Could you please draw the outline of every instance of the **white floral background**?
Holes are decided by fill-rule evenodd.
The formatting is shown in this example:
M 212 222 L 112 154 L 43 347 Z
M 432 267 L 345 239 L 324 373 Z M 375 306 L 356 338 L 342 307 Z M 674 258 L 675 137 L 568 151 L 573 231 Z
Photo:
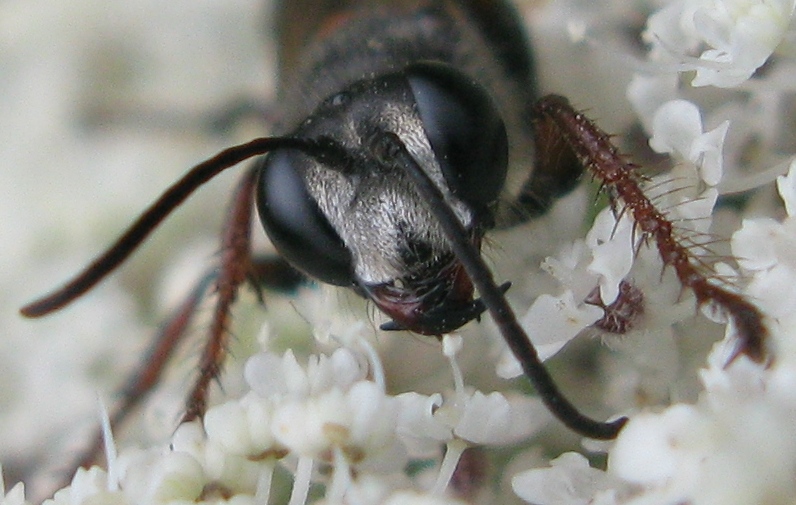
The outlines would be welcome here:
M 143 350 L 159 322 L 187 279 L 166 280 L 174 264 L 199 262 L 198 270 L 210 264 L 217 246 L 215 239 L 235 174 L 230 174 L 204 189 L 198 201 L 190 202 L 120 274 L 68 310 L 37 321 L 23 320 L 17 312 L 21 304 L 58 285 L 100 251 L 149 203 L 187 168 L 224 147 L 262 132 L 262 125 L 238 125 L 234 131 L 219 133 L 208 124 L 208 117 L 239 97 L 257 97 L 266 103 L 271 86 L 269 38 L 263 34 L 268 18 L 268 5 L 242 1 L 130 2 L 79 1 L 75 2 L 23 1 L 0 2 L 0 48 L 2 184 L 2 305 L 3 337 L 0 342 L 4 380 L 0 383 L 2 404 L 0 445 L 7 478 L 14 467 L 46 464 L 49 472 L 69 459 L 69 447 L 79 447 L 96 419 L 96 394 L 110 395 Z M 170 296 L 163 287 L 171 283 L 175 290 Z
M 734 237 L 712 245 L 721 260 L 740 259 L 714 267 L 731 278 L 739 265 L 745 292 L 767 314 L 771 360 L 766 368 L 742 357 L 726 367 L 734 332 L 721 344 L 725 325 L 710 322 L 650 249 L 636 249 L 627 217 L 617 224 L 607 211 L 594 218 L 594 196 L 584 187 L 542 219 L 517 231 L 496 233 L 487 253 L 499 280 L 512 279 L 511 301 L 550 365 L 564 392 L 590 415 L 631 417 L 615 444 L 583 442 L 550 418 L 519 380 L 502 380 L 516 371 L 487 320 L 438 345 L 415 337 L 376 333 L 378 316 L 355 299 L 327 290 L 304 288 L 292 299 L 270 295 L 265 313 L 247 293 L 236 312 L 231 361 L 204 425 L 175 427 L 202 333 L 202 318 L 160 391 L 114 436 L 119 453 L 107 468 L 81 472 L 55 503 L 244 503 L 324 501 L 331 503 L 465 502 L 488 503 L 793 503 L 796 499 L 796 346 L 795 325 L 796 167 L 785 178 L 796 151 L 796 74 L 792 1 L 709 0 L 584 2 L 568 1 L 522 3 L 535 43 L 542 89 L 567 95 L 657 174 L 669 164 L 646 148 L 637 124 L 643 126 L 654 150 L 670 154 L 675 168 L 654 178 L 655 202 L 694 240 Z M 234 175 L 227 174 L 200 191 L 123 270 L 65 312 L 37 321 L 22 320 L 17 307 L 67 278 L 113 239 L 136 214 L 187 168 L 224 147 L 264 133 L 265 123 L 247 115 L 223 131 L 213 127 L 212 118 L 244 98 L 267 103 L 273 84 L 268 5 L 240 1 L 102 2 L 98 1 L 0 0 L 0 205 L 5 206 L 0 231 L 0 313 L 5 331 L 0 343 L 0 454 L 7 486 L 3 504 L 24 503 L 22 478 L 32 501 L 51 490 L 100 419 L 97 396 L 107 403 L 166 313 L 214 259 L 217 231 Z M 587 328 L 600 314 L 581 300 L 598 284 L 606 301 L 624 276 L 642 290 L 646 303 L 633 328 L 619 339 Z

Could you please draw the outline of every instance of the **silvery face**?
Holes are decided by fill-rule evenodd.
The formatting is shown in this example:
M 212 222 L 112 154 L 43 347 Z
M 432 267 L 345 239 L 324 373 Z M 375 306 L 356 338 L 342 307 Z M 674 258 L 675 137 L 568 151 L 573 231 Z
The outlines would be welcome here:
M 478 250 L 484 231 L 492 225 L 492 210 L 505 181 L 507 150 L 506 129 L 489 96 L 476 82 L 452 67 L 436 63 L 418 63 L 394 74 L 357 82 L 325 100 L 289 136 L 309 141 L 318 148 L 286 150 L 265 159 L 258 184 L 258 209 L 267 232 L 286 259 L 310 276 L 332 284 L 352 287 L 394 320 L 385 329 L 406 329 L 429 335 L 438 335 L 455 330 L 485 311 L 483 303 L 473 299 L 474 287 L 460 260 L 455 255 L 449 241 L 469 242 Z M 418 166 L 440 192 L 421 197 L 411 174 Z M 451 212 L 462 226 L 459 230 L 447 217 L 444 229 L 433 212 Z M 411 159 L 391 156 L 400 151 L 408 153 Z
M 328 132 L 332 138 L 357 155 L 354 167 L 330 167 L 308 158 L 305 173 L 307 189 L 352 254 L 354 275 L 359 283 L 368 285 L 401 282 L 423 275 L 435 266 L 452 259 L 452 252 L 439 225 L 415 190 L 412 182 L 400 168 L 381 164 L 368 153 L 368 140 L 375 132 L 391 132 L 398 135 L 409 151 L 445 195 L 447 201 L 467 230 L 472 226 L 473 216 L 468 207 L 451 195 L 412 100 L 407 97 L 408 89 L 396 85 L 391 87 L 355 89 L 329 98 L 317 113 L 299 127 L 297 135 L 311 137 Z

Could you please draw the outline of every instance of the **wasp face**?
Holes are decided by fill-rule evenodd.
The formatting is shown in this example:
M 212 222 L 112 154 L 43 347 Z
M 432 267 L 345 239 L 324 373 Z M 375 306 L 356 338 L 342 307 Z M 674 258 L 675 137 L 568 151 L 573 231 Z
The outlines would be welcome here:
M 485 92 L 467 76 L 444 64 L 420 63 L 390 75 L 354 83 L 344 91 L 328 98 L 291 135 L 297 137 L 329 141 L 343 149 L 344 156 L 322 160 L 297 151 L 284 150 L 270 154 L 262 163 L 257 194 L 259 212 L 265 228 L 278 250 L 297 268 L 322 281 L 354 288 L 374 301 L 380 309 L 395 320 L 386 329 L 407 329 L 425 334 L 440 334 L 456 329 L 484 311 L 479 302 L 473 300 L 473 286 L 452 251 L 441 228 L 403 169 L 371 151 L 372 139 L 387 134 L 395 134 L 442 193 L 445 201 L 479 247 L 484 232 L 492 226 L 492 209 L 506 177 L 507 143 L 504 124 Z

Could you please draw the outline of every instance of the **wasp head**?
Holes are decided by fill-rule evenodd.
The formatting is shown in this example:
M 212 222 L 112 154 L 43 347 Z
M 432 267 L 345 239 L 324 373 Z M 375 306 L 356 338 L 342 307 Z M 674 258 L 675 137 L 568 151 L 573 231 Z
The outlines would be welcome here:
M 335 145 L 328 156 L 311 156 L 298 150 L 282 150 L 269 154 L 261 163 L 257 199 L 262 222 L 275 246 L 296 268 L 323 282 L 352 287 L 394 320 L 385 329 L 406 329 L 424 334 L 436 335 L 452 331 L 479 315 L 485 308 L 473 299 L 474 287 L 452 250 L 445 233 L 405 170 L 372 149 L 372 138 L 390 133 L 400 141 L 437 188 L 468 234 L 473 246 L 479 249 L 484 232 L 493 226 L 492 211 L 505 180 L 507 159 L 506 129 L 488 95 L 474 80 L 444 64 L 420 62 L 390 75 L 355 82 L 343 91 L 328 98 L 290 135 Z

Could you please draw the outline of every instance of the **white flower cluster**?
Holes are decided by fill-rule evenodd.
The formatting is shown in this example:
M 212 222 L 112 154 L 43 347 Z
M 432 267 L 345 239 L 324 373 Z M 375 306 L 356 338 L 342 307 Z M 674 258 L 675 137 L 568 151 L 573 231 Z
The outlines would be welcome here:
M 788 217 L 782 222 L 765 219 L 747 220 L 733 238 L 733 253 L 739 257 L 742 268 L 753 279 L 747 291 L 771 317 L 768 321 L 776 349 L 776 362 L 767 368 L 744 359 L 727 366 L 725 349 L 719 344 L 709 356 L 707 368 L 700 373 L 704 390 L 697 404 L 675 404 L 659 412 L 647 411 L 633 415 L 610 451 L 607 471 L 592 468 L 582 455 L 568 452 L 552 462 L 550 468 L 531 470 L 517 475 L 513 482 L 517 494 L 531 503 L 667 504 L 672 503 L 723 504 L 792 503 L 796 494 L 796 425 L 792 422 L 796 409 L 794 382 L 796 375 L 796 313 L 793 309 L 794 283 L 796 272 L 792 251 L 796 241 L 796 216 L 792 213 L 796 199 L 796 165 L 794 161 L 788 175 L 777 179 L 779 190 L 788 210 Z
M 649 45 L 648 58 L 629 86 L 628 96 L 645 128 L 652 136 L 651 147 L 659 152 L 672 154 L 679 159 L 696 164 L 707 185 L 718 185 L 722 192 L 747 190 L 771 182 L 775 176 L 784 173 L 794 150 L 790 139 L 789 100 L 794 90 L 793 76 L 796 71 L 793 16 L 796 3 L 792 0 L 677 0 L 669 3 L 649 17 L 643 40 Z M 703 124 L 712 124 L 712 130 L 703 133 Z
M 699 375 L 701 390 L 697 402 L 638 409 L 608 452 L 607 469 L 593 468 L 581 453 L 565 453 L 545 467 L 519 473 L 512 481 L 517 494 L 531 504 L 732 504 L 793 503 L 796 498 L 796 393 L 796 305 L 794 248 L 796 244 L 796 166 L 791 113 L 783 104 L 792 97 L 796 66 L 793 54 L 794 1 L 679 0 L 668 3 L 649 18 L 644 36 L 649 46 L 648 60 L 634 78 L 627 91 L 655 151 L 670 155 L 677 165 L 669 173 L 651 178 L 647 185 L 654 201 L 678 227 L 678 234 L 691 248 L 695 259 L 712 251 L 709 231 L 721 193 L 771 187 L 774 177 L 782 204 L 772 199 L 752 201 L 758 212 L 788 215 L 784 219 L 764 218 L 744 219 L 741 229 L 734 233 L 728 255 L 737 259 L 741 278 L 749 279 L 741 292 L 765 313 L 771 362 L 757 364 L 744 357 L 730 360 L 735 330 L 730 323 L 724 341 L 715 346 Z M 644 400 L 634 406 L 619 402 L 616 406 L 635 410 L 647 404 L 658 405 L 670 402 L 676 376 L 665 370 L 683 369 L 683 356 L 676 348 L 673 324 L 690 317 L 676 285 L 650 267 L 646 248 L 637 249 L 639 237 L 621 211 L 599 215 L 586 240 L 546 265 L 567 290 L 568 299 L 583 300 L 573 280 L 595 275 L 604 300 L 613 300 L 622 279 L 630 278 L 644 296 L 643 343 L 618 343 L 617 347 L 631 348 L 639 372 L 635 382 L 625 374 L 625 384 L 616 384 L 623 397 L 644 391 Z M 713 267 L 729 280 L 740 278 L 729 266 L 714 262 Z M 665 387 L 656 401 L 649 377 Z M 790 136 L 790 143 L 781 141 L 783 132 Z M 697 326 L 678 332 L 694 332 Z
M 455 389 L 449 394 L 424 395 L 414 392 L 392 395 L 386 394 L 383 378 L 377 375 L 382 364 L 369 361 L 368 343 L 358 340 L 365 352 L 357 353 L 349 347 L 339 347 L 328 355 L 313 355 L 302 367 L 291 350 L 280 356 L 264 351 L 246 361 L 245 375 L 251 390 L 244 396 L 210 408 L 201 422 L 180 424 L 168 447 L 124 451 L 116 458 L 111 458 L 107 472 L 97 467 L 79 470 L 69 486 L 57 492 L 47 505 L 207 503 L 268 504 L 275 467 L 283 464 L 294 476 L 289 505 L 305 504 L 313 482 L 325 483 L 325 503 L 459 503 L 445 493 L 462 453 L 472 445 L 508 445 L 524 439 L 549 422 L 549 415 L 538 400 L 520 395 L 486 394 L 466 387 L 455 357 L 461 347 L 461 337 L 446 336 L 444 345 L 454 376 Z M 434 461 L 443 445 L 447 449 L 432 490 L 425 489 L 422 478 L 408 478 L 404 470 L 411 459 Z M 25 503 L 20 485 L 9 492 L 4 503 Z M 358 337 L 350 334 L 343 339 L 356 345 Z
M 695 70 L 693 86 L 735 87 L 744 83 L 762 66 L 783 43 L 794 42 L 786 40 L 786 35 L 791 26 L 791 17 L 794 11 L 794 0 L 681 0 L 672 2 L 651 17 L 648 22 L 646 36 L 647 41 L 653 45 L 652 56 L 664 62 L 679 64 L 679 70 Z

